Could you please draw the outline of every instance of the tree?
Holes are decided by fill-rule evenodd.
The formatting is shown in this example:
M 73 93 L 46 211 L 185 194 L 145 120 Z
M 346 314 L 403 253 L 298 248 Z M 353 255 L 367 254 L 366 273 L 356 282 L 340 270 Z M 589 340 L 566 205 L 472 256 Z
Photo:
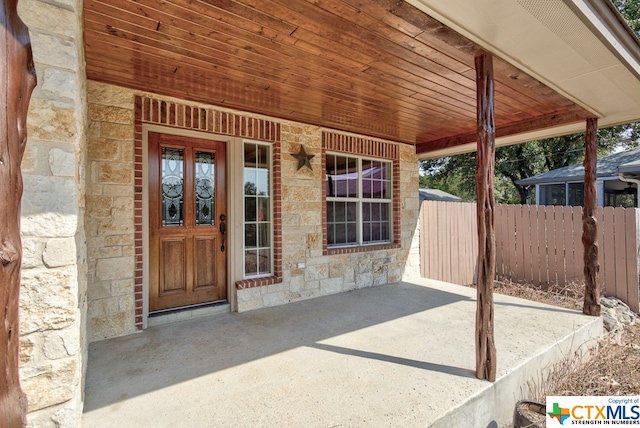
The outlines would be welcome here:
M 516 203 L 525 204 L 529 202 L 530 189 L 516 183 L 516 181 L 548 171 L 582 162 L 584 158 L 584 133 L 574 134 L 496 148 L 495 180 L 496 186 L 496 201 L 500 203 Z M 475 152 L 450 157 L 421 161 L 422 176 L 420 184 L 436 188 L 458 195 L 466 201 L 475 200 Z M 615 148 L 624 149 L 638 146 L 640 142 L 640 122 L 598 130 L 599 156 L 611 154 Z
M 630 27 L 636 34 L 640 35 L 640 2 L 637 0 L 613 0 L 613 3 L 617 8 L 625 19 L 627 23 Z

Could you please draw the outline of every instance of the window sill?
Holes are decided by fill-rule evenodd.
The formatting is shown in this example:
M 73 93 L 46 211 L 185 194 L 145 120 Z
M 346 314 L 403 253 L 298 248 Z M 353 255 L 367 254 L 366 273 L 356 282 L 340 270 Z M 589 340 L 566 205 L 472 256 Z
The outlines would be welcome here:
M 282 282 L 282 278 L 274 276 L 266 276 L 268 277 L 263 277 L 251 279 L 247 279 L 236 281 L 235 286 L 238 290 L 258 287 L 263 286 L 271 285 Z
M 330 255 L 345 254 L 375 251 L 394 249 L 400 248 L 402 246 L 398 243 L 389 243 L 387 244 L 372 245 L 360 246 L 344 247 L 330 248 L 325 247 L 323 250 L 323 255 Z

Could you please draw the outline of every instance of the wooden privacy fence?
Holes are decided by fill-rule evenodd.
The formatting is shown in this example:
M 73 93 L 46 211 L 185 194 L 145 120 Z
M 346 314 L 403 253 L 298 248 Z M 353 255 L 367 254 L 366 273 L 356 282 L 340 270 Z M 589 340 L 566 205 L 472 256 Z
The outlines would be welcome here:
M 475 284 L 476 265 L 478 254 L 476 207 L 475 203 L 424 201 L 421 206 L 420 241 L 421 276 L 462 285 Z
M 496 251 L 496 274 L 503 278 L 540 285 L 552 283 L 563 285 L 573 281 L 583 281 L 582 207 L 517 205 L 495 205 Z M 425 201 L 421 208 L 421 233 L 420 244 L 422 276 L 463 285 L 473 284 L 477 254 L 476 208 L 474 203 L 462 203 Z M 608 207 L 598 209 L 596 215 L 598 220 L 599 272 L 598 281 L 605 295 L 617 297 L 626 303 L 636 312 L 640 312 L 639 284 L 640 210 Z

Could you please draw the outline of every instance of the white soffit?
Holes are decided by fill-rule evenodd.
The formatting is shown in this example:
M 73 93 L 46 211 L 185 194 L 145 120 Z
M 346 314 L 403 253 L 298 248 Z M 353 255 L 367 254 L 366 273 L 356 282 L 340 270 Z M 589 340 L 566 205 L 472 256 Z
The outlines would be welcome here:
M 561 136 L 585 131 L 585 123 L 578 123 L 559 126 L 552 128 L 542 129 L 521 134 L 507 136 L 507 137 L 496 138 L 496 147 L 505 146 L 540 139 Z M 452 156 L 476 151 L 478 145 L 474 142 L 466 144 L 424 153 L 417 155 L 420 160 L 428 159 L 435 159 L 448 156 Z
M 597 116 L 601 127 L 640 120 L 640 45 L 637 39 L 631 36 L 615 14 L 603 3 L 611 0 L 406 0 L 411 4 L 440 21 L 494 54 L 509 62 Z M 523 136 L 507 143 L 529 141 L 529 136 Z M 574 127 L 564 127 L 563 131 L 576 129 L 583 130 L 584 124 Z M 549 130 L 549 136 L 558 134 L 558 130 Z

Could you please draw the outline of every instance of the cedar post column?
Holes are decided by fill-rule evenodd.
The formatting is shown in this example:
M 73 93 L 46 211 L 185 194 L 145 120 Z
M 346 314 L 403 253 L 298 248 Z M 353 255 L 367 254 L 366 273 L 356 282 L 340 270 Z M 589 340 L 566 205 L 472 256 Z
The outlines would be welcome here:
M 28 30 L 17 14 L 17 0 L 3 0 L 0 12 L 0 101 L 2 108 L 0 115 L 0 316 L 3 321 L 0 327 L 0 425 L 9 428 L 26 426 L 27 398 L 21 390 L 19 382 L 19 296 L 21 275 L 22 247 L 20 232 L 20 205 L 23 187 L 20 166 L 26 143 L 26 120 L 31 93 L 36 83 L 36 77 Z
M 477 91 L 477 131 L 476 180 L 478 237 L 478 257 L 476 330 L 475 334 L 476 348 L 476 376 L 481 379 L 486 379 L 493 382 L 496 376 L 496 353 L 494 341 L 493 314 L 493 286 L 496 258 L 495 252 L 494 203 L 495 126 L 494 117 L 494 85 L 492 55 L 482 51 L 476 54 L 475 59 Z
M 589 118 L 586 122 L 584 171 L 584 189 L 583 228 L 582 242 L 584 247 L 584 266 L 585 286 L 583 310 L 584 315 L 600 316 L 600 307 L 599 302 L 600 298 L 597 280 L 597 275 L 599 270 L 598 259 L 597 228 L 597 221 L 595 217 L 597 206 L 596 165 L 597 161 L 597 118 Z

